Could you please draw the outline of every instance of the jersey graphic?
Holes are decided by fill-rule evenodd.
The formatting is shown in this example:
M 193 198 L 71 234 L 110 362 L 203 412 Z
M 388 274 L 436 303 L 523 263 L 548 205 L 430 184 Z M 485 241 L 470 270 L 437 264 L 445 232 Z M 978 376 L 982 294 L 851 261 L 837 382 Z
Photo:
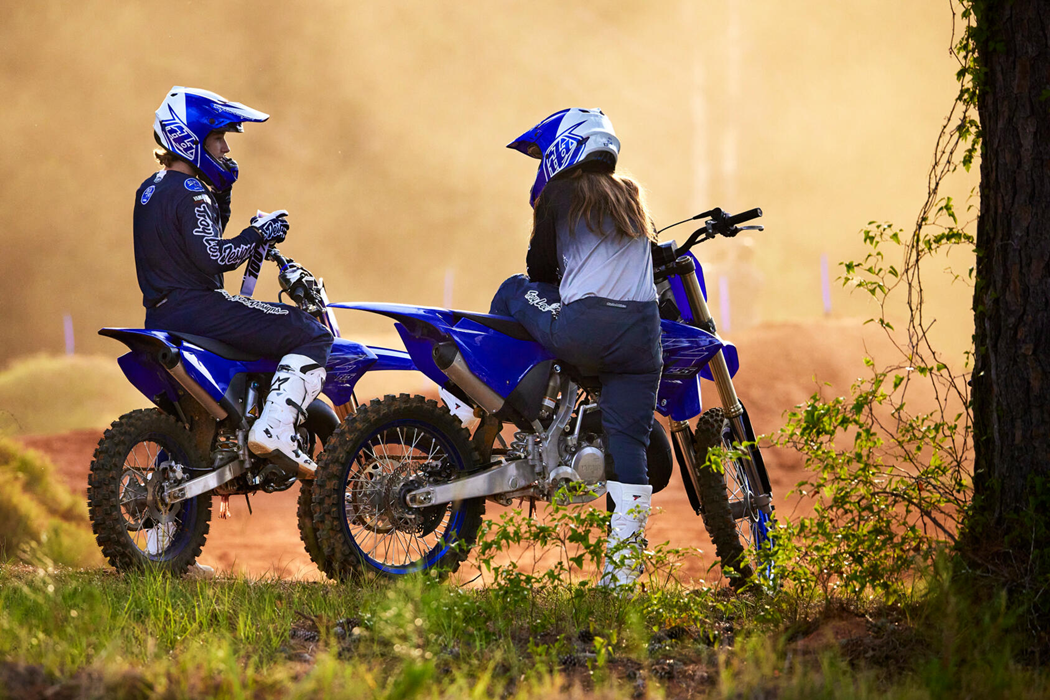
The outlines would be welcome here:
M 289 310 L 280 306 L 245 297 L 230 294 L 225 290 L 216 290 L 229 301 L 239 303 L 249 308 L 273 315 L 287 315 Z
M 546 298 L 540 298 L 538 292 L 534 290 L 530 290 L 524 295 L 529 304 L 535 306 L 542 312 L 549 312 L 555 317 L 557 317 L 561 307 L 561 303 L 556 303 L 552 304 L 548 303 Z
M 192 192 L 204 192 L 205 190 L 204 185 L 194 178 L 190 178 L 184 181 L 184 188 Z
M 156 189 L 156 185 L 151 185 L 144 191 L 141 197 L 140 202 L 142 205 L 146 205 L 149 201 Z
M 209 257 L 220 265 L 238 264 L 244 261 L 254 249 L 254 245 L 249 243 L 237 245 L 223 239 L 220 231 L 209 206 L 205 203 L 194 208 L 197 219 L 197 226 L 193 231 L 194 235 L 203 238 Z

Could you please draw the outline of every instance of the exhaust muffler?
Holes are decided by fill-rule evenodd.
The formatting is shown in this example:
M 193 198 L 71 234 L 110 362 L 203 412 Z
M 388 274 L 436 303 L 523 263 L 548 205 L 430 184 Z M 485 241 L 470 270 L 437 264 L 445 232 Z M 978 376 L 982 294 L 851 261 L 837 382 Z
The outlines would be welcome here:
M 180 351 L 175 348 L 166 347 L 158 352 L 157 359 L 161 364 L 183 388 L 190 395 L 195 399 L 217 420 L 223 420 L 229 414 L 207 393 L 208 392 L 189 376 L 182 363 Z
M 495 414 L 503 407 L 505 400 L 473 373 L 467 366 L 457 346 L 451 342 L 447 342 L 438 345 L 434 348 L 433 355 L 436 366 L 457 385 L 472 399 L 488 412 Z

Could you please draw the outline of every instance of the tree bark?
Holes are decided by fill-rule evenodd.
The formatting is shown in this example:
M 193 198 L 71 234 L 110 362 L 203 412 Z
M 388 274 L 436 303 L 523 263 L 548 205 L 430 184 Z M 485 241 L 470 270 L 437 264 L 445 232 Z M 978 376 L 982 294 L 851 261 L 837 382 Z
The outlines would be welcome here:
M 1045 529 L 1048 512 L 1032 513 L 1029 501 L 1034 477 L 1050 477 L 1050 0 L 974 0 L 978 57 L 984 72 L 978 81 L 978 106 L 983 138 L 980 191 L 981 209 L 977 230 L 977 261 L 974 299 L 976 352 L 973 379 L 973 406 L 975 441 L 974 509 L 972 520 L 978 547 L 1016 548 L 1020 522 L 1027 521 L 1030 540 L 1032 517 L 1041 518 Z

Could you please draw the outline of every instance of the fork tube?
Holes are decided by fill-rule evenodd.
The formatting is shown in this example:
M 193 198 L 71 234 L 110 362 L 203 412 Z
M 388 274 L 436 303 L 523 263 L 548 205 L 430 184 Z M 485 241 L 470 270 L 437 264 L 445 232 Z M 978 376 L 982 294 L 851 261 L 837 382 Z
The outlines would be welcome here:
M 671 420 L 670 425 L 673 441 L 678 449 L 678 453 L 685 464 L 681 465 L 688 476 L 699 504 L 701 490 L 698 482 L 695 450 L 693 444 L 693 434 L 688 422 Z
M 734 437 L 741 441 L 746 440 L 743 422 L 740 418 L 744 412 L 743 407 L 736 393 L 723 353 L 721 349 L 708 363 L 726 416 L 730 421 L 733 428 Z M 691 258 L 685 257 L 679 259 L 677 264 L 679 276 L 683 283 L 694 321 L 698 325 L 718 337 L 711 313 L 701 291 L 696 272 L 695 264 Z

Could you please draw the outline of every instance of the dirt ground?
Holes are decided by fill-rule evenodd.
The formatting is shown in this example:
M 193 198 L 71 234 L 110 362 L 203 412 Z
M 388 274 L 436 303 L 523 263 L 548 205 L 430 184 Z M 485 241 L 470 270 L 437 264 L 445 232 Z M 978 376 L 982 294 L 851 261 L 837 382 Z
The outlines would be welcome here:
M 747 406 L 757 433 L 772 434 L 782 425 L 782 413 L 820 389 L 826 392 L 846 391 L 851 383 L 866 372 L 862 360 L 866 353 L 882 357 L 889 346 L 878 329 L 853 321 L 768 324 L 735 334 L 730 339 L 738 346 L 742 368 L 734 380 L 739 394 Z M 304 551 L 296 525 L 297 486 L 283 493 L 258 495 L 251 500 L 253 515 L 249 515 L 243 496 L 230 499 L 232 519 L 218 520 L 218 502 L 214 506 L 211 530 L 200 561 L 223 571 L 314 580 L 321 575 Z M 688 578 L 717 578 L 716 572 L 706 573 L 714 554 L 699 517 L 693 514 L 676 468 L 671 484 L 654 498 L 655 511 L 646 534 L 651 544 L 669 542 L 672 546 L 700 548 L 704 554 L 690 561 L 682 573 Z M 63 479 L 76 492 L 86 496 L 88 468 L 102 431 L 83 430 L 57 435 L 22 437 L 24 444 L 50 455 Z M 797 507 L 797 500 L 785 496 L 803 476 L 800 458 L 782 449 L 764 449 L 779 517 L 790 517 Z M 714 386 L 704 381 L 704 406 L 718 405 Z M 490 503 L 488 515 L 493 517 L 501 510 Z M 507 552 L 507 557 L 520 557 L 523 552 Z M 469 565 L 460 577 L 470 579 Z

